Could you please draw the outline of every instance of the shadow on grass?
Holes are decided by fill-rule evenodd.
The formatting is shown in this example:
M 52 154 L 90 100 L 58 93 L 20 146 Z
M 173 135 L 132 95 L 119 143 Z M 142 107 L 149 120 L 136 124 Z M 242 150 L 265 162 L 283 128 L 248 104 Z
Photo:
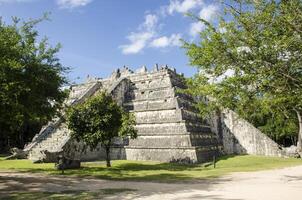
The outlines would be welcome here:
M 94 162 L 88 163 L 84 163 L 80 169 L 76 169 L 64 170 L 64 174 L 59 170 L 48 168 L 33 168 L 15 169 L 21 172 L 40 173 L 45 173 L 53 175 L 62 175 L 84 177 L 93 177 L 110 180 L 117 180 L 140 181 L 165 182 L 178 181 L 193 181 L 200 180 L 205 178 L 194 177 L 197 173 L 204 172 L 208 171 L 213 169 L 212 162 L 200 164 L 188 164 L 166 163 L 155 163 L 128 161 L 112 161 L 113 166 L 110 168 L 105 167 L 104 163 Z M 218 163 L 222 160 L 224 160 L 235 157 L 233 156 L 224 156 L 219 158 L 217 162 Z M 218 177 L 213 175 L 214 176 L 209 175 L 208 178 Z
M 124 164 L 120 164 L 115 168 L 118 170 L 127 170 L 136 171 L 147 170 L 145 171 L 161 170 L 176 171 L 180 171 L 194 169 L 201 166 L 200 164 L 190 164 L 192 165 L 186 164 L 188 165 L 183 164 L 167 163 L 152 164 L 130 163 L 122 163 Z
M 131 163 L 129 164 L 121 164 L 110 168 L 102 167 L 88 167 L 84 166 L 79 169 L 68 170 L 64 170 L 64 173 L 58 170 L 52 169 L 25 169 L 21 172 L 40 173 L 45 173 L 53 175 L 58 175 L 87 178 L 96 178 L 109 180 L 130 181 L 142 181 L 163 182 L 168 183 L 176 181 L 179 182 L 198 180 L 196 179 L 202 180 L 189 174 L 188 171 L 197 172 L 195 171 L 209 170 L 199 165 L 193 166 L 178 166 L 167 164 L 150 165 L 142 164 L 135 164 Z
M 0 177 L 0 185 L 2 185 L 2 189 L 0 189 L 0 199 L 16 200 L 47 199 L 45 200 L 52 199 L 56 200 L 59 199 L 102 199 L 108 197 L 114 199 L 129 199 L 133 200 L 139 198 L 143 198 L 161 194 L 170 195 L 174 195 L 182 192 L 186 193 L 191 190 L 203 190 L 208 191 L 213 186 L 223 182 L 230 181 L 226 179 L 221 180 L 217 179 L 208 180 L 199 183 L 185 184 L 171 184 L 158 185 L 159 183 L 149 185 L 149 181 L 146 183 L 132 183 L 122 184 L 86 179 L 81 179 L 79 178 L 75 179 L 63 176 L 51 176 L 47 177 L 23 176 L 17 177 L 12 175 Z M 182 179 L 187 177 L 181 174 L 168 174 L 162 173 L 160 174 L 144 176 L 144 180 L 151 179 L 156 179 L 160 176 L 166 179 L 177 178 Z M 225 199 L 215 195 L 211 196 L 200 194 L 189 194 L 191 199 L 202 199 L 205 197 L 210 197 L 216 200 L 225 200 Z M 92 188 L 97 190 L 89 191 Z
M 296 160 L 283 160 L 279 158 L 272 158 L 249 156 L 243 156 L 230 155 L 217 158 L 216 167 L 215 169 L 212 162 L 200 164 L 192 164 L 160 163 L 153 162 L 131 161 L 112 161 L 112 168 L 107 168 L 103 162 L 90 162 L 84 163 L 80 169 L 72 169 L 64 171 L 64 175 L 68 176 L 83 177 L 93 177 L 110 180 L 142 181 L 163 182 L 186 182 L 190 181 L 195 182 L 211 178 L 215 178 L 231 172 L 246 171 L 253 171 L 265 169 L 270 169 L 278 167 L 289 166 L 289 164 L 287 163 L 296 162 Z M 48 165 L 41 164 L 41 166 L 31 164 L 31 165 L 18 169 L 17 167 L 15 170 L 20 172 L 45 173 L 53 175 L 61 175 L 61 171 L 55 169 Z
M 102 199 L 106 196 L 110 196 L 119 194 L 120 193 L 127 193 L 136 191 L 135 189 L 123 188 L 104 188 L 106 189 L 101 189 L 98 191 L 93 191 L 95 192 L 90 191 L 80 190 L 65 190 L 58 192 L 41 192 L 43 191 L 37 192 L 39 191 L 31 192 L 16 192 L 12 193 L 0 194 L 0 198 L 2 199 L 11 200 L 34 200 L 38 199 L 53 200 L 64 200 L 71 199 L 75 200 L 90 199 Z
M 234 158 L 240 156 L 244 156 L 248 154 L 235 155 L 237 154 L 229 154 L 231 155 L 226 155 L 220 156 L 217 158 L 217 162 L 226 160 Z
M 102 179 L 112 180 L 123 181 L 136 181 L 161 183 L 172 183 L 178 182 L 176 183 L 185 182 L 192 182 L 194 179 L 194 177 L 189 176 L 185 174 L 176 174 L 162 173 L 158 173 L 156 174 L 143 175 L 129 174 L 124 174 L 120 176 L 105 175 L 105 174 L 101 175 L 97 175 L 93 176 Z

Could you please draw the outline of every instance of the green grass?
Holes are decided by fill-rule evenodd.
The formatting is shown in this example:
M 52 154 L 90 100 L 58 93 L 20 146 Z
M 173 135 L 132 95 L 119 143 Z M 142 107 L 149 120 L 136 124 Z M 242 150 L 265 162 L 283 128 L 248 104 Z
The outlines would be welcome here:
M 112 161 L 112 167 L 107 169 L 103 162 L 90 162 L 82 163 L 82 168 L 75 170 L 65 170 L 64 175 L 81 176 L 92 176 L 97 178 L 115 180 L 128 180 L 151 181 L 165 182 L 178 181 L 184 181 L 198 179 L 217 177 L 233 172 L 243 172 L 281 168 L 291 166 L 302 165 L 302 159 L 286 158 L 280 158 L 257 156 L 243 155 L 245 156 L 224 156 L 217 161 L 215 169 L 211 163 L 192 165 L 184 165 L 168 163 L 164 163 L 144 161 L 126 161 L 124 160 Z M 62 172 L 54 169 L 54 164 L 50 163 L 34 164 L 27 160 L 6 160 L 0 159 L 0 170 L 10 170 L 26 172 L 45 172 L 45 173 L 58 175 Z
M 3 195 L 0 195 L 0 198 L 4 200 L 34 200 L 38 199 L 51 200 L 67 200 L 72 199 L 72 200 L 93 199 L 101 199 L 106 196 L 110 195 L 114 195 L 119 193 L 136 191 L 135 190 L 126 188 L 106 188 L 95 192 L 76 190 L 78 191 L 71 190 L 67 190 L 59 192 L 21 192 L 7 193 Z

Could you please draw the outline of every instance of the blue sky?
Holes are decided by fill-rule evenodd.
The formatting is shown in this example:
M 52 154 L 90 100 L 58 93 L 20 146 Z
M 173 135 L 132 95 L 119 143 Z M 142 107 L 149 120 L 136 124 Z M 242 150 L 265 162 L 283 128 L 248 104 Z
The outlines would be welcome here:
M 193 0 L 0 0 L 0 14 L 6 23 L 10 23 L 11 16 L 16 16 L 26 20 L 30 18 L 38 18 L 42 16 L 44 12 L 51 12 L 51 21 L 45 21 L 38 25 L 38 29 L 41 36 L 48 36 L 50 44 L 61 43 L 63 47 L 58 55 L 62 63 L 66 66 L 72 67 L 72 71 L 68 75 L 70 81 L 75 82 L 82 81 L 88 75 L 98 77 L 107 77 L 115 69 L 125 65 L 134 70 L 144 65 L 150 70 L 156 62 L 160 65 L 167 65 L 176 68 L 178 72 L 183 73 L 188 77 L 195 73 L 195 68 L 189 66 L 189 60 L 185 54 L 185 50 L 180 47 L 179 39 L 182 38 L 188 41 L 198 41 L 198 37 L 197 33 L 204 28 L 203 24 L 194 21 L 190 18 L 183 15 L 187 12 L 192 12 L 210 21 L 216 20 L 221 9 L 217 1 Z

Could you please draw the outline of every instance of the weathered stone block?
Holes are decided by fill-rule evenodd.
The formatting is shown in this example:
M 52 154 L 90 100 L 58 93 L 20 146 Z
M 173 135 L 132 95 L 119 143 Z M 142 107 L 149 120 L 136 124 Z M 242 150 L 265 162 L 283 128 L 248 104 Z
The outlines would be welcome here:
M 171 109 L 176 109 L 177 104 L 176 103 L 176 99 L 172 97 L 173 98 L 160 99 L 142 100 L 138 101 L 134 101 L 126 103 L 123 104 L 123 105 L 127 110 L 140 111 L 158 110 Z
M 144 147 L 146 148 L 151 147 L 149 148 L 156 147 L 185 147 L 192 146 L 191 143 L 191 139 L 189 134 L 183 135 L 178 135 L 180 134 L 176 135 L 160 135 L 144 136 L 140 135 L 137 139 L 131 140 L 129 142 L 129 146 L 134 147 Z
M 148 123 L 146 124 L 155 123 L 160 123 L 179 122 L 183 120 L 181 113 L 181 110 L 172 109 L 174 110 L 169 110 L 151 111 L 135 112 L 135 115 L 137 124 L 143 124 Z
M 185 122 L 178 122 L 176 123 L 162 123 L 144 124 L 140 124 L 136 125 L 136 129 L 138 130 L 139 135 L 165 135 L 182 134 L 187 133 L 187 128 Z
M 172 162 L 175 160 L 187 158 L 191 159 L 191 163 L 196 163 L 198 162 L 196 154 L 195 148 L 189 148 L 191 147 L 183 148 L 140 148 L 126 147 L 126 152 L 127 160 L 152 160 L 164 162 Z
M 58 170 L 73 169 L 77 169 L 81 167 L 81 161 L 79 160 L 73 160 L 66 158 L 62 156 L 61 156 L 57 158 L 59 159 L 58 160 L 56 164 L 55 163 L 55 168 Z

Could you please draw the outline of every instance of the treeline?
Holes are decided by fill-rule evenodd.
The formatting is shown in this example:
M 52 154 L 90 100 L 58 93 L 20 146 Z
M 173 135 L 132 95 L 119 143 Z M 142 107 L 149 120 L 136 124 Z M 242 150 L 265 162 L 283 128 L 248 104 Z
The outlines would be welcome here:
M 278 1 L 270 0 L 258 1 L 242 0 L 223 1 L 224 10 L 216 21 L 210 22 L 195 16 L 192 17 L 206 26 L 200 33 L 199 43 L 184 42 L 184 47 L 189 58 L 191 65 L 197 67 L 199 73 L 189 80 L 190 88 L 188 92 L 196 95 L 209 96 L 212 100 L 207 105 L 200 103 L 200 112 L 205 115 L 223 107 L 232 109 L 279 143 L 287 146 L 293 144 L 297 145 L 302 150 L 302 76 L 302 0 L 296 0 L 287 1 L 283 0 Z
M 46 38 L 38 41 L 38 33 L 36 29 L 37 24 L 46 18 L 46 16 L 40 19 L 27 21 L 25 22 L 13 17 L 11 24 L 6 24 L 0 19 L 0 142 L 0 147 L 2 152 L 7 150 L 12 147 L 17 147 L 22 148 L 40 130 L 42 125 L 46 124 L 56 113 L 60 107 L 66 95 L 66 93 L 60 89 L 67 81 L 63 74 L 69 69 L 62 66 L 55 54 L 61 49 L 59 44 L 52 48 L 48 43 Z

